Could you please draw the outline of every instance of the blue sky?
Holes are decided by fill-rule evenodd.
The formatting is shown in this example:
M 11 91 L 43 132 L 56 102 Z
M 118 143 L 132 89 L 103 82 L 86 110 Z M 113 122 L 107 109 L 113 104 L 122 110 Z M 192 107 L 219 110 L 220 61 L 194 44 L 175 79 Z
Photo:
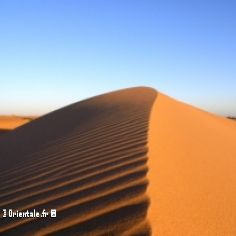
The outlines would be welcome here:
M 28 115 L 35 114 L 40 115 L 76 101 L 105 92 L 127 87 L 144 85 L 153 87 L 171 96 L 209 111 L 224 115 L 236 115 L 236 1 L 232 0 L 155 0 L 27 0 L 0 0 L 0 114 L 19 114 Z

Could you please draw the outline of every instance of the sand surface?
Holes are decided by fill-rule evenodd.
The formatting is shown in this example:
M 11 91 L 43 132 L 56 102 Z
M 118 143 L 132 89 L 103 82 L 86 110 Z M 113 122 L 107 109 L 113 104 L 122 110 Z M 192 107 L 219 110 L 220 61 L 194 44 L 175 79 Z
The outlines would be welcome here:
M 146 191 L 147 187 L 147 134 L 151 107 L 156 96 L 156 91 L 149 89 L 138 88 L 125 90 L 104 95 L 80 102 L 47 115 L 4 135 L 0 140 L 0 208 L 15 209 L 23 211 L 37 209 L 37 211 L 57 209 L 57 217 L 52 219 L 46 218 L 0 219 L 0 233 L 23 235 L 27 234 L 32 235 L 60 234 L 65 235 L 150 235 L 150 227 L 146 218 L 149 201 Z
M 169 97 L 159 94 L 152 111 L 151 118 L 149 138 L 149 158 L 148 162 L 149 170 L 148 175 L 149 183 L 148 193 L 151 200 L 151 204 L 148 213 L 148 217 L 151 223 L 153 235 L 164 236 L 176 235 L 213 236 L 232 236 L 236 235 L 236 126 L 235 121 L 215 116 L 169 98 Z
M 7 208 L 21 211 L 37 209 L 37 211 L 57 209 L 57 218 L 0 218 L 0 234 L 9 235 L 118 235 L 191 236 L 236 235 L 236 121 L 221 118 L 174 100 L 150 88 L 132 88 L 94 97 L 71 105 L 39 118 L 12 131 L 0 136 L 0 209 Z
M 29 122 L 34 119 L 36 118 L 34 117 L 28 117 L 12 116 L 0 116 L 0 132 L 3 131 L 13 130 L 14 129 Z

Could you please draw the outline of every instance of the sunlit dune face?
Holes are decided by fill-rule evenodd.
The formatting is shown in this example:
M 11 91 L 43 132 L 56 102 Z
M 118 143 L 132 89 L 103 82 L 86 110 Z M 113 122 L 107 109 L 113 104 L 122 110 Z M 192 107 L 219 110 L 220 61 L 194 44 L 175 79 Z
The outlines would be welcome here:
M 0 130 L 9 131 L 7 130 L 12 130 L 29 122 L 34 119 L 36 118 L 34 117 L 28 117 L 12 116 L 0 116 Z
M 151 203 L 148 216 L 152 226 L 153 235 L 165 236 L 180 235 L 190 235 L 194 236 L 205 235 L 209 236 L 222 235 L 236 235 L 236 225 L 235 225 L 236 213 L 236 125 L 235 121 L 221 117 L 218 117 L 185 104 L 174 100 L 166 96 L 159 94 L 152 111 L 150 126 L 149 147 L 149 172 L 148 176 L 149 182 L 149 195 L 151 199 Z

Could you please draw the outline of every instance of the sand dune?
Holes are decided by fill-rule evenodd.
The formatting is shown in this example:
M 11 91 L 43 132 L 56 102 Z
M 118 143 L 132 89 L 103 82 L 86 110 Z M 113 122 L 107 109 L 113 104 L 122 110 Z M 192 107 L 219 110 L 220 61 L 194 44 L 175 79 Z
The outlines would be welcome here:
M 236 129 L 236 125 L 234 121 L 228 119 L 215 116 L 169 98 L 169 97 L 159 94 L 152 111 L 150 127 L 149 142 L 150 151 L 148 164 L 149 168 L 148 178 L 149 182 L 148 195 L 151 196 L 151 205 L 149 209 L 148 216 L 151 222 L 153 235 L 192 235 L 196 236 L 203 235 L 209 236 L 224 235 L 231 236 L 236 235 Z
M 12 116 L 0 116 L 0 134 L 2 133 L 6 133 L 7 131 L 12 130 L 29 122 L 34 119 L 36 118 L 34 117 L 28 117 Z
M 1 183 L 0 188 L 0 208 L 15 209 L 23 211 L 36 209 L 40 212 L 44 209 L 57 209 L 57 217 L 49 219 L 43 218 L 29 218 L 9 219 L 5 218 L 0 221 L 0 232 L 7 235 L 13 233 L 35 235 L 57 234 L 70 235 L 121 235 L 126 233 L 135 235 L 147 235 L 151 232 L 146 218 L 149 200 L 146 194 L 147 184 L 147 136 L 149 117 L 152 104 L 156 96 L 156 91 L 148 89 L 138 88 L 108 94 L 77 103 L 40 118 L 9 133 L 0 138 Z
M 37 211 L 57 209 L 57 218 L 2 218 L 0 222 L 0 233 L 7 235 L 149 235 L 236 235 L 236 227 L 234 223 L 236 219 L 236 122 L 218 117 L 176 101 L 149 88 L 133 88 L 110 93 L 79 102 L 51 113 L 16 129 L 0 137 L 0 208 L 12 209 L 23 211 L 36 209 Z

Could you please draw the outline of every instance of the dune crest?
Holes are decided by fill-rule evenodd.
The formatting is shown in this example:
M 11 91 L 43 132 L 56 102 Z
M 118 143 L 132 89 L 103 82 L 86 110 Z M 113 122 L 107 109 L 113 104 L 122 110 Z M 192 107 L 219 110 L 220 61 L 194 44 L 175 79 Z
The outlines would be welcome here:
M 236 127 L 235 122 L 224 118 L 218 117 L 190 106 L 174 100 L 162 94 L 159 93 L 152 110 L 149 137 L 149 156 L 148 165 L 149 169 L 148 176 L 149 182 L 148 195 L 150 196 L 151 204 L 148 213 L 148 217 L 151 223 L 153 235 L 167 236 L 178 235 L 210 236 L 221 235 L 236 235 Z

